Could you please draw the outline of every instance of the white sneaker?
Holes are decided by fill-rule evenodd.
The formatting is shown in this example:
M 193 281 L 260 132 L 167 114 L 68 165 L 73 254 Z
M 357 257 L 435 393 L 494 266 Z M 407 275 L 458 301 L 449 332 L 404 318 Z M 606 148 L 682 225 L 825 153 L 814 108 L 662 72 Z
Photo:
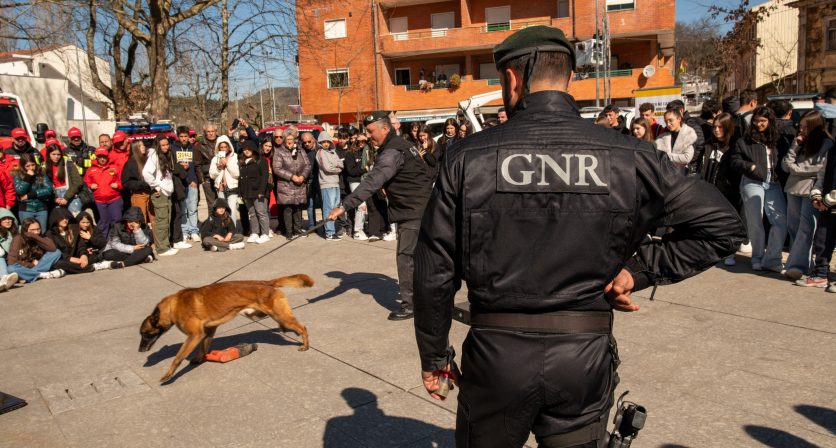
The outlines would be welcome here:
M 355 233 L 353 237 L 355 240 L 362 241 L 366 241 L 369 239 L 367 235 L 361 230 L 362 231 L 355 232 Z
M 751 243 L 745 243 L 747 244 L 742 244 L 739 249 L 738 252 L 745 254 L 751 254 L 752 252 L 752 248 Z
M 229 245 L 229 249 L 232 250 L 237 250 L 246 248 L 245 247 L 245 243 L 243 242 L 239 242 L 241 243 L 233 243 Z
M 396 232 L 388 232 L 390 233 L 386 233 L 383 237 L 382 240 L 387 241 L 395 241 L 397 240 L 397 236 Z
M 199 243 L 201 242 L 201 238 L 199 234 L 197 233 L 192 233 L 191 236 L 192 242 Z
M 257 243 L 259 238 L 259 235 L 255 233 L 251 233 L 247 240 L 246 239 L 246 243 Z
M 214 252 L 218 252 L 218 247 L 214 245 L 211 245 L 209 249 L 210 251 Z
M 95 271 L 111 269 L 111 262 L 109 261 L 102 261 L 100 262 L 94 263 L 94 269 Z
M 724 260 L 724 264 L 727 266 L 734 266 L 736 263 L 736 261 L 733 255 L 728 257 Z
M 55 279 L 56 278 L 61 278 L 65 275 L 65 271 L 61 269 L 57 269 L 52 271 L 51 271 L 47 274 L 49 274 L 49 278 Z
M 146 263 L 153 263 L 155 259 L 153 256 L 150 255 L 146 257 L 145 262 Z
M 177 254 L 178 252 L 178 250 L 173 248 L 170 248 L 170 249 L 164 252 L 159 253 L 158 256 L 162 257 L 167 256 L 172 256 Z
M 259 237 L 258 238 L 256 241 L 257 244 L 263 244 L 269 242 L 270 240 L 269 236 L 265 234 L 264 234 Z
M 268 237 L 270 238 L 274 238 L 275 236 L 274 232 L 271 230 L 269 230 Z
M 18 282 L 19 278 L 18 273 L 13 273 L 1 276 L 0 277 L 0 291 L 3 291 L 11 289 Z
M 176 243 L 171 246 L 175 249 L 187 249 L 192 247 L 192 245 L 184 241 L 180 241 Z

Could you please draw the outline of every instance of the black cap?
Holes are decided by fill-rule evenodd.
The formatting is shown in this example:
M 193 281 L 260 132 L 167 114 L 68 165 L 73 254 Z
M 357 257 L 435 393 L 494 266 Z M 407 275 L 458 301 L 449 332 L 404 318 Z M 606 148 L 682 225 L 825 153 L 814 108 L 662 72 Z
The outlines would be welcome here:
M 568 40 L 561 29 L 543 25 L 527 27 L 516 32 L 507 38 L 493 49 L 494 60 L 497 68 L 503 68 L 508 61 L 514 58 L 532 53 L 535 49 L 541 52 L 562 52 L 570 55 L 572 69 L 575 69 L 576 62 L 574 46 Z
M 258 147 L 257 143 L 249 139 L 244 141 L 240 144 L 241 146 L 241 150 L 248 149 L 254 153 L 258 151 Z
M 372 112 L 364 118 L 363 122 L 364 126 L 367 126 L 378 121 L 386 119 L 389 117 L 389 111 L 384 111 L 381 110 Z

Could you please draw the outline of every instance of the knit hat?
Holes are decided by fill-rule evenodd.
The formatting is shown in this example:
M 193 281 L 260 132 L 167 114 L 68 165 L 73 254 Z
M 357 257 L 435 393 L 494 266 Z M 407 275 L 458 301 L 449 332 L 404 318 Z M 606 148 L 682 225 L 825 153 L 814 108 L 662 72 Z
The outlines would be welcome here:
M 258 146 L 255 141 L 250 140 L 246 140 L 240 143 L 241 152 L 242 151 L 247 149 L 254 153 L 258 152 Z

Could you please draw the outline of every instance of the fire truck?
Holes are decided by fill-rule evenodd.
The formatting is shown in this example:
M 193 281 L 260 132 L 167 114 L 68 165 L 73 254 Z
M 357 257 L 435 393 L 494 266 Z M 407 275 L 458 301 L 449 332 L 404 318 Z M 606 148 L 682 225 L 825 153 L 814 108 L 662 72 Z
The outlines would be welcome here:
M 0 150 L 4 150 L 12 146 L 12 142 L 11 133 L 13 129 L 18 128 L 24 129 L 30 137 L 30 141 L 34 144 L 36 135 L 43 136 L 44 132 L 48 129 L 47 125 L 42 123 L 38 124 L 34 130 L 28 120 L 24 106 L 20 98 L 16 95 L 10 93 L 0 92 Z

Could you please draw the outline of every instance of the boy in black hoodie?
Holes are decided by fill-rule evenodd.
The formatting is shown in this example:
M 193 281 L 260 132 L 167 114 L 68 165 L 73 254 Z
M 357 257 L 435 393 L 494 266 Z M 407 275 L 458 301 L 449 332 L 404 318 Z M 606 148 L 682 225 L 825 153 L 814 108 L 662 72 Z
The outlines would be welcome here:
M 235 233 L 236 229 L 235 224 L 231 217 L 229 205 L 224 199 L 219 198 L 214 201 L 211 215 L 204 221 L 200 228 L 200 234 L 202 241 L 202 246 L 207 250 L 221 252 L 228 250 L 244 249 L 245 245 L 243 235 Z

